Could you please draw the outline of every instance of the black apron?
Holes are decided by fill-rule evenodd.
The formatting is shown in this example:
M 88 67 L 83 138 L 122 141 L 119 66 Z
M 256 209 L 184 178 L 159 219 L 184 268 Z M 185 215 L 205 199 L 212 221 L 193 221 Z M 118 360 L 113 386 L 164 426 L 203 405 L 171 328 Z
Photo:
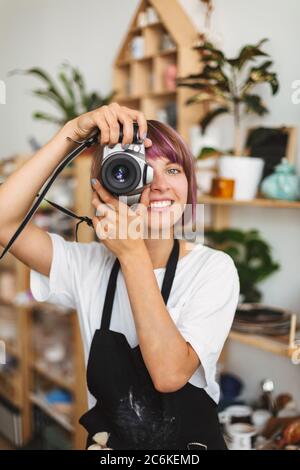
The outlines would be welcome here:
M 87 447 L 93 443 L 92 437 L 99 432 L 107 432 L 109 436 L 107 447 L 113 449 L 141 450 L 156 449 L 172 450 L 201 449 L 226 449 L 219 425 L 216 404 L 203 389 L 188 383 L 176 392 L 162 393 L 156 390 L 144 362 L 139 345 L 132 349 L 124 334 L 109 330 L 118 273 L 120 265 L 116 258 L 110 275 L 103 310 L 101 328 L 95 331 L 90 350 L 87 369 L 87 382 L 89 391 L 97 400 L 96 405 L 82 416 L 79 421 L 88 431 Z M 173 248 L 167 264 L 161 292 L 166 306 L 174 278 L 179 255 L 179 242 L 175 238 Z

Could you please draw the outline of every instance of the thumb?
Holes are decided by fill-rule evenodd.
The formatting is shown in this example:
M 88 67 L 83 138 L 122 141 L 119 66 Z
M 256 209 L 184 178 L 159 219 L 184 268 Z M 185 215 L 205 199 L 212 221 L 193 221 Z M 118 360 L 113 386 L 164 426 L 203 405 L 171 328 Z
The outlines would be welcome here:
M 148 207 L 150 203 L 150 186 L 147 186 L 142 193 L 140 200 L 140 204 L 142 204 Z

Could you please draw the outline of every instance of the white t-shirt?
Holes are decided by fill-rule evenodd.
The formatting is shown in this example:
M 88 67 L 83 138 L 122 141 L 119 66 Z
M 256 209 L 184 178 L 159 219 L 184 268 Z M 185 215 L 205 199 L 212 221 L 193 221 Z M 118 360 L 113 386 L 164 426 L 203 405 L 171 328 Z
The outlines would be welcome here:
M 216 364 L 232 323 L 239 296 L 239 283 L 237 271 L 231 258 L 223 252 L 199 244 L 179 260 L 172 288 L 167 305 L 168 312 L 181 334 L 192 345 L 202 363 L 189 380 L 191 384 L 205 389 L 216 403 L 219 399 L 219 387 L 216 381 Z M 78 313 L 86 361 L 95 330 L 100 327 L 103 307 L 108 280 L 115 257 L 101 242 L 82 243 L 70 242 L 56 234 L 49 233 L 53 244 L 53 257 L 49 278 L 33 270 L 30 273 L 30 285 L 33 296 L 37 301 L 45 301 L 76 309 Z M 132 348 L 138 344 L 134 320 L 122 271 L 120 269 L 117 281 L 117 287 L 113 307 L 110 329 L 124 334 Z M 159 268 L 154 271 L 160 290 L 166 268 Z M 94 399 L 89 395 L 89 407 L 93 407 Z

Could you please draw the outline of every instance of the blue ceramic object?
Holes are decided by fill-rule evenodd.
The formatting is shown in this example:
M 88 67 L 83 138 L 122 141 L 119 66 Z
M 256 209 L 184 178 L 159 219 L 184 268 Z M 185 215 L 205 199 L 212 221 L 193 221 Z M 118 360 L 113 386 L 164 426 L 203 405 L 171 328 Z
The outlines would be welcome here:
M 72 403 L 72 397 L 70 393 L 66 391 L 59 389 L 55 389 L 45 394 L 46 401 L 50 404 L 61 403 L 69 404 Z
M 261 185 L 261 191 L 264 196 L 268 198 L 286 200 L 294 201 L 300 199 L 300 180 L 296 173 L 295 167 L 287 161 L 287 159 L 283 158 L 280 164 L 275 167 L 275 172 L 271 175 L 264 179 Z

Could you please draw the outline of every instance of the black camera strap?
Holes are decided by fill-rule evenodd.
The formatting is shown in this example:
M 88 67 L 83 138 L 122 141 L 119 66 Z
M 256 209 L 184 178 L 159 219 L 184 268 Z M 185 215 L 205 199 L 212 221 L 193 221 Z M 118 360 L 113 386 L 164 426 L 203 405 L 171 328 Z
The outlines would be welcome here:
M 97 130 L 92 136 L 80 143 L 80 145 L 69 154 L 65 158 L 59 165 L 55 170 L 40 194 L 36 196 L 38 198 L 33 205 L 16 231 L 7 244 L 2 253 L 0 257 L 0 261 L 2 259 L 20 234 L 34 215 L 41 203 L 47 193 L 55 180 L 65 167 L 77 157 L 81 152 L 87 148 L 97 144 L 98 142 L 99 130 Z M 79 225 L 83 222 L 85 222 L 90 226 L 92 226 L 92 220 L 88 217 L 78 216 L 74 213 L 68 209 L 62 207 L 55 203 L 45 199 L 51 205 L 65 214 L 78 219 L 79 221 L 76 225 L 76 242 L 77 240 L 77 234 Z

